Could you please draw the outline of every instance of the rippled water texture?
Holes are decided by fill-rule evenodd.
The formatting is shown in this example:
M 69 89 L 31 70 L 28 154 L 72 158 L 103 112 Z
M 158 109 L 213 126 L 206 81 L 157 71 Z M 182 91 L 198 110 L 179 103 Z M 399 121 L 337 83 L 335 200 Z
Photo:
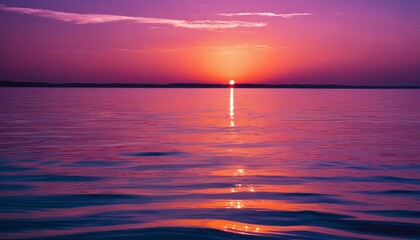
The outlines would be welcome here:
M 312 90 L 250 89 L 24 89 L 2 88 L 0 92 L 0 238 L 28 238 L 165 239 L 420 239 L 420 234 L 420 92 L 416 90 Z

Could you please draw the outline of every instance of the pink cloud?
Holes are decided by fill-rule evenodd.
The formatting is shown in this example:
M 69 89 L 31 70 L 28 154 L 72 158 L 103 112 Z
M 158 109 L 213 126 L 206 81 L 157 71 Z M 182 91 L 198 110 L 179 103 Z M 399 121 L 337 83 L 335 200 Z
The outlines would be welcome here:
M 251 13 L 253 12 L 247 12 L 243 13 L 220 13 L 216 15 L 223 16 L 230 16 L 228 17 L 235 16 L 258 16 L 273 17 L 292 18 L 296 17 L 307 16 L 312 15 L 312 13 L 292 13 L 282 14 L 267 12 Z
M 78 24 L 94 24 L 124 21 L 132 22 L 142 24 L 157 24 L 170 25 L 174 27 L 193 29 L 206 29 L 210 30 L 225 29 L 230 29 L 242 27 L 263 27 L 267 25 L 266 23 L 256 22 L 232 21 L 223 21 L 205 20 L 191 21 L 172 19 L 140 17 L 134 17 L 117 15 L 99 14 L 85 14 L 71 13 L 41 9 L 10 7 L 0 4 L 0 10 L 42 17 Z

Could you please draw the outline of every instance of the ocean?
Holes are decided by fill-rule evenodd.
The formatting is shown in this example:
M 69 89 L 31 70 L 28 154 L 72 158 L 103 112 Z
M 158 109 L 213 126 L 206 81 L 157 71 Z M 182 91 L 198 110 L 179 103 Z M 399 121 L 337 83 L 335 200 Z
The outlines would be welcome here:
M 0 88 L 0 239 L 177 239 L 181 240 L 224 239 L 420 239 L 420 90 L 306 89 L 119 89 L 94 88 Z

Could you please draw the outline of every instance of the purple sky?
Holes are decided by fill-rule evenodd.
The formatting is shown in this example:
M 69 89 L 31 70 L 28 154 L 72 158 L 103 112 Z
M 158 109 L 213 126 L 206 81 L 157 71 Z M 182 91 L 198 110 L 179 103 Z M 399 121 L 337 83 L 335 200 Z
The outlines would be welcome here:
M 375 85 L 420 85 L 420 1 L 416 0 L 243 0 L 143 0 L 0 0 L 0 80 L 56 82 L 106 82 L 151 83 L 185 82 L 226 83 L 230 78 L 242 83 L 289 83 Z

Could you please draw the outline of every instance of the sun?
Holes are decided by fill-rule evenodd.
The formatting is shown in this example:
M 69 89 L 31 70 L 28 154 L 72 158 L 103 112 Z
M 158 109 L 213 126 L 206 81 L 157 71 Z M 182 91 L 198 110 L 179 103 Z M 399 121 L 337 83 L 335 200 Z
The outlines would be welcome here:
M 235 85 L 235 80 L 230 80 L 229 83 L 231 86 Z

